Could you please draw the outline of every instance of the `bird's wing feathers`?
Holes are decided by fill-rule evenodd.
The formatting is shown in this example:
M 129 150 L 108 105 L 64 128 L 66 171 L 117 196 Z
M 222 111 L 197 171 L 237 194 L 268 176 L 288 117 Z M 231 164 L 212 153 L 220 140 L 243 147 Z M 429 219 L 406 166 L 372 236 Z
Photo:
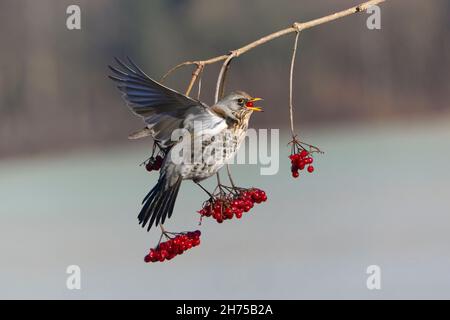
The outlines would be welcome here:
M 145 118 L 154 113 L 166 112 L 176 110 L 181 108 L 185 109 L 200 103 L 199 102 L 162 85 L 148 77 L 132 60 L 128 58 L 130 65 L 126 64 L 116 57 L 119 67 L 108 66 L 117 76 L 108 76 L 113 80 L 119 83 L 118 88 L 123 94 L 128 104 L 135 113 Z
M 190 119 L 194 119 L 200 121 L 205 121 L 205 126 L 214 126 L 216 122 L 223 120 L 216 115 L 205 105 L 200 102 L 164 86 L 153 80 L 148 76 L 128 57 L 129 66 L 116 57 L 116 59 L 119 67 L 108 66 L 116 74 L 109 77 L 118 83 L 118 89 L 123 93 L 123 97 L 132 111 L 143 118 L 148 127 L 151 131 L 153 138 L 168 147 L 171 143 L 171 135 L 174 130 L 190 126 Z

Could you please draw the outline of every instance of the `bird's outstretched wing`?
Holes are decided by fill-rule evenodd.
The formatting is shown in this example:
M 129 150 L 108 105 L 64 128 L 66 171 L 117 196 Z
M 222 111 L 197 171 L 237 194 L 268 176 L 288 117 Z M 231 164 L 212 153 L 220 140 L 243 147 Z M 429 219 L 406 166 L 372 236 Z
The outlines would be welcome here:
M 172 132 L 177 129 L 190 127 L 192 119 L 200 121 L 204 121 L 207 127 L 214 126 L 216 122 L 224 120 L 216 115 L 205 105 L 199 101 L 190 98 L 176 91 L 162 85 L 149 77 L 128 57 L 129 66 L 119 59 L 115 58 L 119 67 L 108 66 L 116 74 L 108 77 L 118 83 L 118 89 L 123 93 L 123 97 L 132 111 L 143 119 L 151 131 L 151 135 L 164 146 L 168 146 L 172 145 L 171 136 Z

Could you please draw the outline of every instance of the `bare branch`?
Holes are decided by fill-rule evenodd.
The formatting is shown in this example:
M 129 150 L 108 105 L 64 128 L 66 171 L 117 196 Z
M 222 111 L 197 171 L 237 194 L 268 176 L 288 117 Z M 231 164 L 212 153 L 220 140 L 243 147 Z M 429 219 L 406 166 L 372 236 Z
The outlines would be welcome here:
M 181 63 L 171 69 L 163 76 L 162 81 L 175 71 L 182 67 L 190 65 L 197 65 L 197 69 L 193 73 L 187 92 L 190 92 L 198 76 L 200 66 L 204 67 L 204 66 L 226 60 L 235 58 L 261 45 L 288 34 L 315 27 L 341 18 L 347 16 L 367 10 L 370 7 L 384 2 L 387 0 L 371 0 L 345 10 L 341 11 L 316 19 L 304 23 L 296 22 L 289 27 L 263 37 L 240 48 L 232 51 L 228 54 L 215 57 L 206 60 L 188 61 Z M 224 63 L 222 69 L 227 67 L 229 65 Z M 220 85 L 216 86 L 216 95 L 218 94 L 217 89 Z

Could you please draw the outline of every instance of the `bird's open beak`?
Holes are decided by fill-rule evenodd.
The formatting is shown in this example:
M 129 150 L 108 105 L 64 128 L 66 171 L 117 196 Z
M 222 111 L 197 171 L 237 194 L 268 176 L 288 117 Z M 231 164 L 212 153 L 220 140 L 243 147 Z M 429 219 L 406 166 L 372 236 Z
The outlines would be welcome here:
M 263 111 L 260 107 L 254 106 L 254 102 L 264 100 L 261 98 L 253 98 L 249 100 L 248 100 L 246 104 L 246 106 L 249 110 L 250 109 L 254 111 L 258 111 L 261 112 Z

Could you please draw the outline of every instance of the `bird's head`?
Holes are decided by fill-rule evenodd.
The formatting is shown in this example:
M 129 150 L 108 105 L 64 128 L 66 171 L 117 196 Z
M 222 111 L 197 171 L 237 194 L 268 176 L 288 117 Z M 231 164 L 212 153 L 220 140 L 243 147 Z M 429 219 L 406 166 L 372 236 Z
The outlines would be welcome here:
M 223 98 L 214 106 L 215 110 L 227 117 L 237 120 L 238 119 L 246 118 L 251 115 L 255 111 L 259 112 L 263 111 L 261 108 L 254 105 L 255 102 L 263 99 L 257 98 L 252 97 L 248 94 L 242 91 L 234 91 Z

